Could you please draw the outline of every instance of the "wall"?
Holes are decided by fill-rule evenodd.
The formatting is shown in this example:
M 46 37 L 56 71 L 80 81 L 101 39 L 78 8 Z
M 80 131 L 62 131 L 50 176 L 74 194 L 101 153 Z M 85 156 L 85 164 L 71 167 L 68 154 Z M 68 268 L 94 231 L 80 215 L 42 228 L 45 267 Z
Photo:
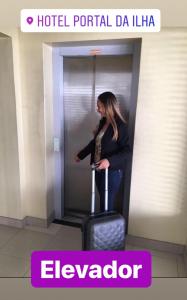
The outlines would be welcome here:
M 45 145 L 44 114 L 43 71 L 43 49 L 42 40 L 33 35 L 25 37 L 24 34 L 20 33 L 20 58 L 21 62 L 20 69 L 21 82 L 22 106 L 23 138 L 24 137 L 23 149 L 24 157 L 24 172 L 25 176 L 24 180 L 25 192 L 25 196 L 23 204 L 25 215 L 45 219 L 47 218 L 46 187 L 45 164 Z
M 20 67 L 23 131 L 24 142 L 23 146 L 25 175 L 24 188 L 24 213 L 33 217 L 46 218 L 52 208 L 47 212 L 47 189 L 53 185 L 52 178 L 50 184 L 45 162 L 51 159 L 51 152 L 46 149 L 52 149 L 52 134 L 51 129 L 47 132 L 44 125 L 49 123 L 43 111 L 48 109 L 44 104 L 43 74 L 42 55 L 43 43 L 47 43 L 67 41 L 98 39 L 108 39 L 132 37 L 143 37 L 142 46 L 139 89 L 135 135 L 130 202 L 129 234 L 138 236 L 181 244 L 185 244 L 186 232 L 186 217 L 187 209 L 185 200 L 187 195 L 186 184 L 186 149 L 187 143 L 186 128 L 187 107 L 186 103 L 187 95 L 187 29 L 164 29 L 161 33 L 155 34 L 60 34 L 33 34 L 19 33 L 19 55 L 21 63 Z M 50 108 L 49 99 L 45 104 Z
M 21 219 L 20 192 L 20 179 L 19 164 L 18 143 L 16 113 L 15 91 L 14 86 L 13 65 L 12 46 L 11 39 L 6 37 L 0 37 L 0 216 L 11 218 Z
M 187 30 L 178 29 L 173 31 L 168 30 L 158 35 L 146 35 L 143 41 L 138 103 L 135 138 L 130 212 L 130 231 L 132 235 L 135 235 L 184 244 L 187 230 L 186 224 L 187 206 L 186 202 L 187 192 L 187 166 L 186 162 L 187 142 L 187 54 Z

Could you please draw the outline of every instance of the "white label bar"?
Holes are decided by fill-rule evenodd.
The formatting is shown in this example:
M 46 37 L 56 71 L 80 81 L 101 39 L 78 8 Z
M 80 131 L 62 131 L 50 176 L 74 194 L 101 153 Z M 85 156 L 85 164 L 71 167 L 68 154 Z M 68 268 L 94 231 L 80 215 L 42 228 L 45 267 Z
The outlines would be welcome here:
M 160 9 L 23 9 L 21 12 L 21 31 L 24 32 L 159 32 L 161 27 L 160 20 Z

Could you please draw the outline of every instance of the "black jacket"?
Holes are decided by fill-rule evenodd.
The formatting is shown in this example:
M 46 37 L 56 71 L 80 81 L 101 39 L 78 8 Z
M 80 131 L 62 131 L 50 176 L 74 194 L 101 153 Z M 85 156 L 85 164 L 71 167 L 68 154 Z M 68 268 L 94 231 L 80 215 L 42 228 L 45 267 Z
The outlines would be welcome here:
M 112 139 L 114 133 L 112 125 L 110 124 L 106 130 L 102 138 L 101 143 L 101 159 L 108 159 L 108 160 L 110 164 L 109 168 L 114 169 L 123 169 L 125 165 L 126 161 L 130 156 L 131 151 L 130 148 L 129 142 L 128 129 L 127 124 L 126 124 L 118 117 L 115 118 L 118 130 L 118 137 L 117 141 L 113 140 Z M 84 159 L 87 155 L 91 154 L 91 159 L 90 163 L 91 165 L 94 161 L 95 149 L 95 140 L 97 135 L 106 122 L 106 118 L 102 118 L 100 121 L 98 129 L 94 137 L 85 148 L 82 149 L 78 154 L 79 159 Z

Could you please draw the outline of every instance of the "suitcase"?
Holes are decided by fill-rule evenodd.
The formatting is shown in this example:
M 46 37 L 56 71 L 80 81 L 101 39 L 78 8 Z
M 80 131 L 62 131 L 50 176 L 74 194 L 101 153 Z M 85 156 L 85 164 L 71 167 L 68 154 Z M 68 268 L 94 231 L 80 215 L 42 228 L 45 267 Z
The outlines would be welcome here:
M 96 167 L 92 164 L 92 186 L 91 209 L 91 214 L 83 221 L 82 234 L 82 250 L 125 250 L 125 220 L 123 216 L 113 211 L 111 212 L 108 211 L 108 169 L 105 170 L 105 212 L 101 213 L 95 214 L 95 171 Z

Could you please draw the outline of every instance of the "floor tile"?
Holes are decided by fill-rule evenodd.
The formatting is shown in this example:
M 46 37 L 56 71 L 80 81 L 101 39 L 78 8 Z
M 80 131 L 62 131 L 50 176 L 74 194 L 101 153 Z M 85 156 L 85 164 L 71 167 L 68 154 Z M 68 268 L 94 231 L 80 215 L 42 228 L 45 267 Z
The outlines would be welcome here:
M 52 238 L 46 246 L 45 249 L 48 250 L 82 250 L 82 233 L 80 229 L 71 227 L 68 231 L 68 228 L 63 228 L 58 232 L 56 236 Z
M 125 250 L 134 250 L 134 246 L 130 245 L 131 244 L 126 244 L 125 246 Z
M 177 259 L 178 255 L 178 254 L 171 253 L 166 251 L 160 251 L 147 248 L 137 247 L 134 246 L 134 250 L 145 250 L 150 252 L 153 256 L 157 256 L 162 258 L 166 258 Z
M 52 237 L 53 236 L 44 233 L 29 231 L 31 230 L 21 230 L 15 237 L 8 242 L 5 246 L 0 249 L 0 254 L 2 254 L 28 259 L 30 259 L 31 252 L 35 250 L 42 250 Z
M 54 235 L 56 235 L 61 228 L 62 225 L 53 223 L 51 223 L 49 227 L 45 228 L 28 225 L 26 226 L 25 227 L 26 230 L 30 230 L 32 231 L 44 233 Z
M 177 263 L 176 259 L 159 257 L 157 256 L 152 256 L 152 277 L 178 277 L 178 272 Z
M 56 237 L 62 238 L 71 237 L 81 236 L 82 234 L 81 229 L 77 227 L 69 226 L 61 225 L 61 227 L 59 231 L 57 232 Z
M 187 278 L 187 271 L 185 265 L 184 259 L 182 255 L 181 255 L 177 257 L 177 261 L 178 273 L 178 277 L 185 278 Z
M 19 258 L 0 254 L 0 277 L 23 277 L 23 276 L 28 269 L 29 265 L 29 261 Z
M 5 245 L 8 241 L 21 231 L 21 229 L 16 228 L 8 226 L 2 225 L 0 225 L 0 248 Z
M 134 250 L 145 250 L 150 252 L 152 256 L 152 277 L 178 277 L 178 272 L 177 259 L 179 255 L 168 252 L 155 250 L 146 248 L 136 247 L 134 245 Z

